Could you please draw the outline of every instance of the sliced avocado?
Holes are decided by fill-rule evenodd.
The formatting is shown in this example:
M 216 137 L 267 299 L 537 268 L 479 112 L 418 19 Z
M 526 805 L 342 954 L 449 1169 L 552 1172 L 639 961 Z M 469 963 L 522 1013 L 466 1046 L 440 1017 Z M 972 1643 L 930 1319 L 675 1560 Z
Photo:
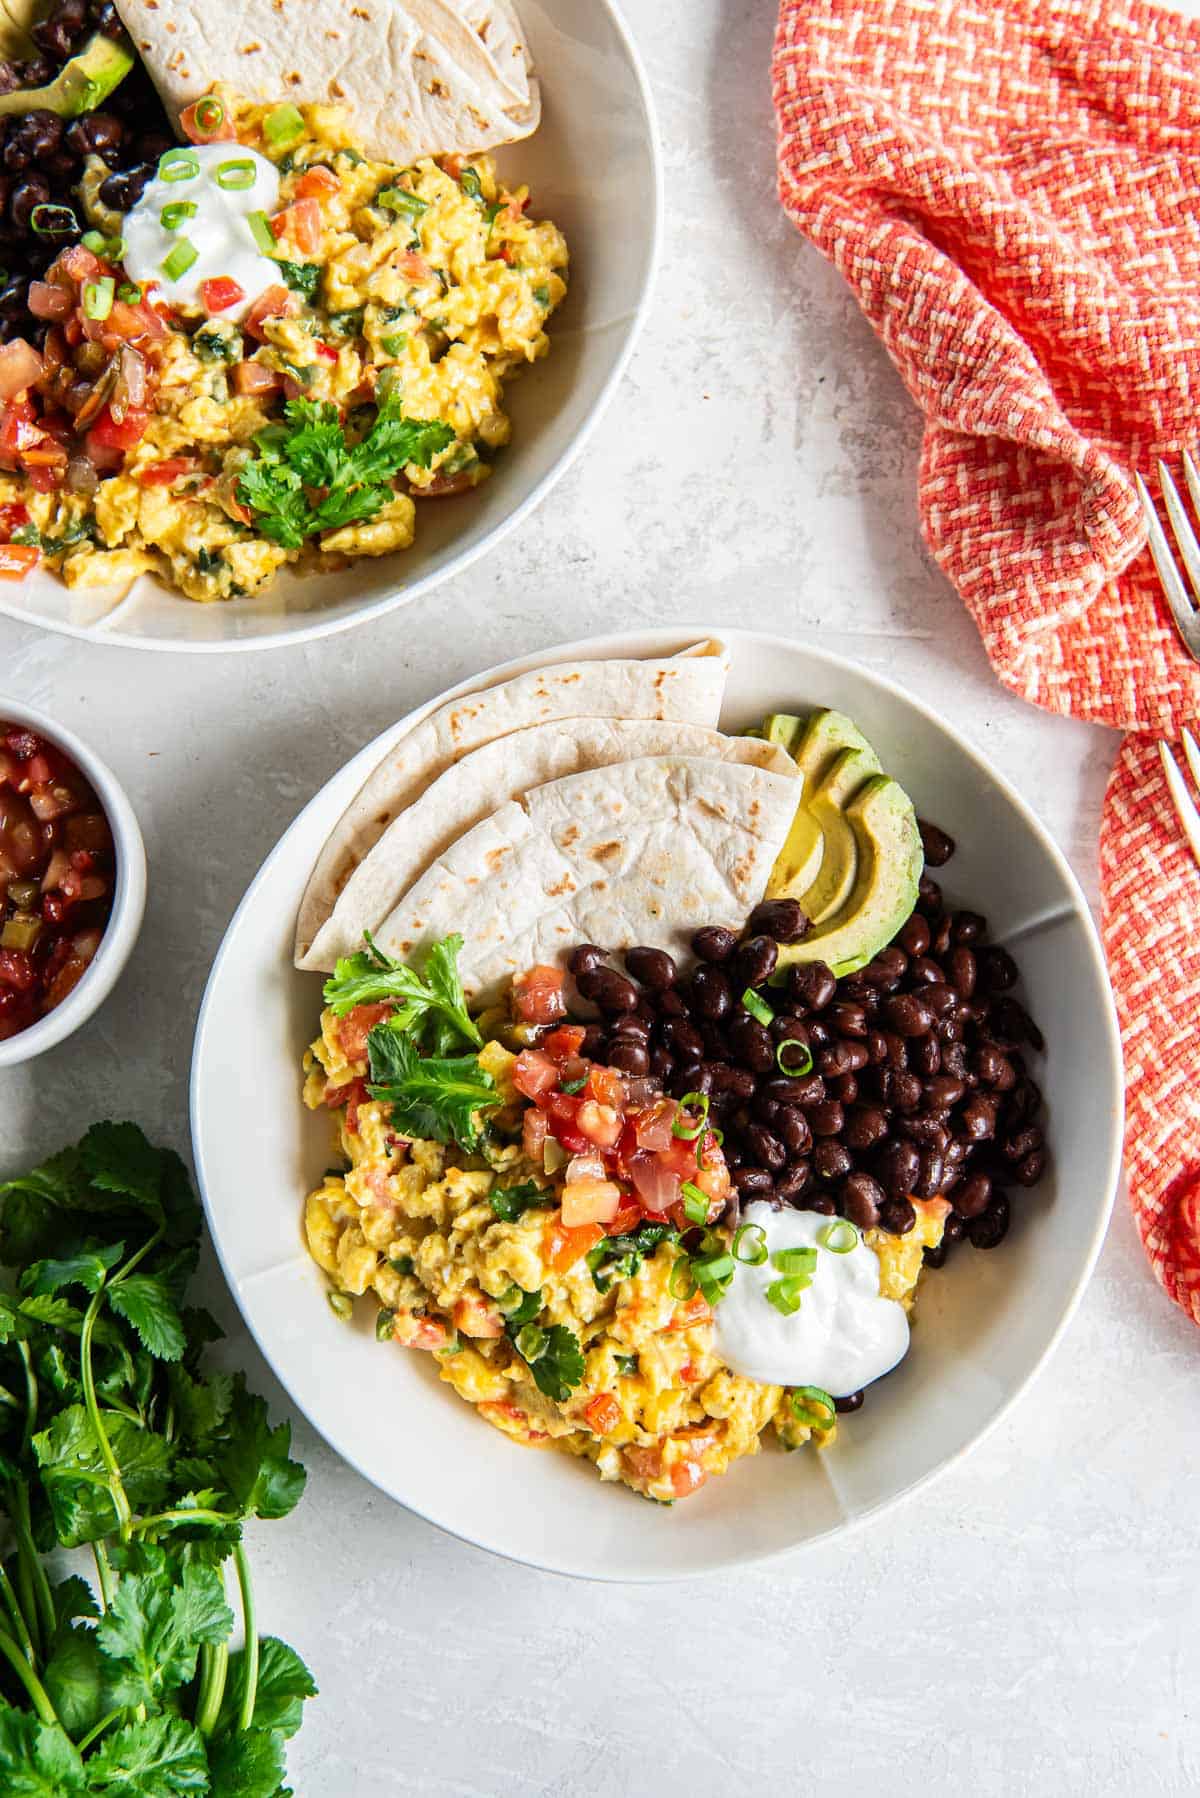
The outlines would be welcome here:
M 869 746 L 841 750 L 810 796 L 807 810 L 822 836 L 822 855 L 819 872 L 808 888 L 793 894 L 815 927 L 833 918 L 846 902 L 857 877 L 859 856 L 855 834 L 845 818 L 845 808 L 870 777 L 881 772 L 879 761 Z
M 37 0 L 0 0 L 0 56 L 9 61 L 23 61 L 37 52 L 30 33 L 39 11 Z
M 73 117 L 95 109 L 103 103 L 134 66 L 134 56 L 128 48 L 97 32 L 93 34 L 79 54 L 65 64 L 53 81 L 41 87 L 0 95 L 0 115 L 21 114 L 44 108 L 63 117 Z
M 817 882 L 824 852 L 824 839 L 820 824 L 808 808 L 819 782 L 831 769 L 840 751 L 853 748 L 874 755 L 864 736 L 846 715 L 830 710 L 820 710 L 804 718 L 789 714 L 770 714 L 764 721 L 762 736 L 784 748 L 796 761 L 803 780 L 795 818 L 768 883 L 768 893 L 774 896 L 784 894 L 798 897 Z
M 857 870 L 850 892 L 840 911 L 799 943 L 780 946 L 779 962 L 824 960 L 841 975 L 866 964 L 891 940 L 915 907 L 924 857 L 913 805 L 899 784 L 881 773 L 871 776 L 845 807 L 844 822 L 855 840 Z

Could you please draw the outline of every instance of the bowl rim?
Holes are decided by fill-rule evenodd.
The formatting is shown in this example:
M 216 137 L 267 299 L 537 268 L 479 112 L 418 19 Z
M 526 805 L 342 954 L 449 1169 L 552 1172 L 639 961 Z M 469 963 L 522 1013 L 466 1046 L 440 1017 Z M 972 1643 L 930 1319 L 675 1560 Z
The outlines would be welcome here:
M 378 598 L 338 618 L 322 620 L 319 615 L 297 628 L 226 640 L 159 639 L 105 627 L 104 618 L 90 626 L 57 619 L 35 619 L 0 592 L 0 614 L 23 624 L 90 643 L 162 653 L 217 655 L 254 653 L 312 642 L 355 627 L 422 598 L 448 580 L 463 573 L 505 540 L 542 502 L 582 454 L 608 410 L 639 341 L 654 298 L 663 245 L 665 176 L 658 113 L 644 62 L 618 0 L 592 0 L 607 12 L 630 65 L 643 110 L 652 177 L 650 228 L 644 276 L 626 337 L 592 408 L 558 458 L 525 497 L 474 546 L 456 551 L 443 565 L 408 584 L 396 586 Z
M 116 881 L 112 911 L 93 961 L 67 997 L 47 1015 L 14 1036 L 0 1041 L 0 1070 L 32 1059 L 62 1042 L 94 1014 L 112 990 L 128 962 L 144 919 L 147 880 L 145 850 L 140 827 L 129 799 L 107 763 L 76 734 L 48 714 L 0 691 L 0 719 L 31 727 L 72 758 L 96 790 L 113 833 L 116 856 Z
M 266 857 L 238 903 L 213 958 L 197 1017 L 189 1082 L 189 1113 L 193 1163 L 215 1253 L 245 1326 L 291 1401 L 338 1457 L 389 1498 L 451 1536 L 504 1558 L 562 1576 L 610 1583 L 653 1584 L 708 1577 L 738 1566 L 778 1562 L 853 1532 L 928 1487 L 986 1439 L 1041 1374 L 1073 1318 L 1091 1278 L 1108 1226 L 1121 1174 L 1124 1108 L 1124 1072 L 1117 1018 L 1097 927 L 1077 877 L 1045 825 L 1014 787 L 959 730 L 898 682 L 845 656 L 774 633 L 684 621 L 679 624 L 605 634 L 548 647 L 479 672 L 415 708 L 380 733 L 323 784 L 288 827 Z M 202 1107 L 199 1072 L 210 1010 L 227 947 L 260 888 L 294 834 L 299 834 L 329 785 L 357 763 L 365 774 L 392 741 L 439 704 L 486 684 L 562 660 L 669 653 L 683 644 L 714 638 L 729 644 L 794 645 L 832 671 L 865 677 L 945 733 L 972 768 L 997 786 L 1055 866 L 1083 931 L 1090 967 L 1106 1000 L 1103 1042 L 1095 1046 L 1109 1129 L 1103 1188 L 1105 1193 L 1070 1290 L 1059 1294 L 1060 1314 L 1039 1356 L 974 1436 L 925 1473 L 874 1504 L 805 1540 L 762 1552 L 716 1558 L 685 1568 L 579 1570 L 552 1558 L 519 1555 L 445 1523 L 420 1506 L 394 1496 L 311 1413 L 292 1387 L 289 1375 L 273 1359 L 243 1304 L 221 1238 L 214 1227 L 198 1121 Z

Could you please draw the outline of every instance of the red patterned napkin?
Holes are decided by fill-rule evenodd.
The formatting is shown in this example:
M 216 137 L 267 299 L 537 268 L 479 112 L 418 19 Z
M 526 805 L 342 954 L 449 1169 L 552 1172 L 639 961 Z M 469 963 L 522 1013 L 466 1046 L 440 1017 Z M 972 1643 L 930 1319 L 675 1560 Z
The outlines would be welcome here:
M 1135 1216 L 1150 1259 L 1167 1292 L 1200 1323 L 1200 879 L 1173 820 L 1153 741 L 1200 717 L 1200 672 L 1179 646 L 1148 555 L 1131 476 L 1200 437 L 1200 27 L 1147 5 L 1067 0 L 783 0 L 773 69 L 782 201 L 796 224 L 844 273 L 926 417 L 918 496 L 927 542 L 971 610 L 1001 681 L 1033 703 L 1129 730 L 1107 793 L 1100 843 L 1104 933 L 1124 1041 L 1128 1089 L 1126 1158 Z

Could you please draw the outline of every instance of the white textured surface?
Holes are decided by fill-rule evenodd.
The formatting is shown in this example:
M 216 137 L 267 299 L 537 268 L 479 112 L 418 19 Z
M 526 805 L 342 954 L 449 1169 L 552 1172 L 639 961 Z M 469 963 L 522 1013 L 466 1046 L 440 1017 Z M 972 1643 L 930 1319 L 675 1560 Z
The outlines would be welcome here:
M 262 1622 L 304 1648 L 324 1689 L 291 1756 L 297 1798 L 398 1794 L 579 1798 L 806 1790 L 836 1798 L 1080 1793 L 1135 1798 L 1195 1791 L 1200 1775 L 1195 1685 L 1200 1557 L 1194 1498 L 1200 1467 L 1199 1338 L 1156 1289 L 1120 1202 L 1100 1268 L 1074 1326 L 1025 1407 L 929 1494 L 838 1547 L 757 1573 L 662 1590 L 575 1586 L 465 1549 L 384 1500 L 299 1430 L 311 1488 L 299 1514 L 256 1534 Z M 771 0 L 633 0 L 632 21 L 650 68 L 667 144 L 669 223 L 658 305 L 623 391 L 586 457 L 537 517 L 484 567 L 385 622 L 305 648 L 225 661 L 168 658 L 66 642 L 0 621 L 0 680 L 77 726 L 125 780 L 145 829 L 152 878 L 145 935 L 122 985 L 97 1019 L 59 1052 L 0 1077 L 0 1166 L 23 1164 L 101 1114 L 131 1115 L 183 1147 L 191 1029 L 206 967 L 238 896 L 285 823 L 337 765 L 395 715 L 478 666 L 588 630 L 700 617 L 789 632 L 861 658 L 940 706 L 992 756 L 1049 823 L 1094 899 L 1096 822 L 1115 737 L 1031 711 L 996 687 L 966 614 L 922 551 L 913 502 L 919 425 L 905 393 L 838 280 L 795 236 L 774 205 L 768 77 Z M 256 1383 L 271 1389 L 210 1266 L 204 1281 Z

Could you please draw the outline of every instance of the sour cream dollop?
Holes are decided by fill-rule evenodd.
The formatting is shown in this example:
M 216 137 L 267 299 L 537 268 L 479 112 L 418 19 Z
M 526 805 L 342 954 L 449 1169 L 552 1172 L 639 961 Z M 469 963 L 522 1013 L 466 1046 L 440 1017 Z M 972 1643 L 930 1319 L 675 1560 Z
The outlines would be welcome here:
M 124 221 L 125 269 L 139 285 L 157 282 L 160 298 L 181 311 L 204 311 L 202 284 L 226 276 L 240 286 L 245 298 L 219 313 L 222 318 L 239 319 L 268 287 L 281 284 L 280 266 L 258 249 L 248 217 L 256 211 L 270 215 L 279 205 L 279 174 L 276 166 L 260 153 L 234 142 L 181 146 L 160 160 L 159 171 Z M 173 277 L 165 267 L 173 254 L 185 261 L 188 244 L 196 251 L 195 260 Z M 166 215 L 176 228 L 163 224 L 164 209 L 181 208 Z M 188 205 L 196 210 L 183 216 Z
M 854 1246 L 842 1254 L 823 1245 L 823 1237 L 838 1220 L 815 1213 L 785 1209 L 778 1211 L 759 1201 L 742 1212 L 742 1223 L 761 1227 L 769 1255 L 760 1265 L 740 1264 L 714 1315 L 717 1353 L 736 1374 L 768 1384 L 816 1386 L 836 1398 L 848 1396 L 890 1371 L 904 1357 L 909 1345 L 909 1324 L 902 1304 L 881 1296 L 879 1258 L 857 1232 Z M 797 1311 L 785 1316 L 767 1299 L 767 1288 L 782 1276 L 770 1259 L 779 1251 L 801 1247 L 816 1249 L 816 1265 Z

